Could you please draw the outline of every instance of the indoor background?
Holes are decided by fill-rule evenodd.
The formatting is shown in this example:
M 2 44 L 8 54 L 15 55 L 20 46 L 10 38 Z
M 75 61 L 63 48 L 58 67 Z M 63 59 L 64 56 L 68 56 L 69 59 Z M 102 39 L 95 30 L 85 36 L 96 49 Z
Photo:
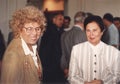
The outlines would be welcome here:
M 89 12 L 93 14 L 100 15 L 101 17 L 106 13 L 110 13 L 114 15 L 112 16 L 116 16 L 120 17 L 120 0 L 0 0 L 0 29 L 2 32 L 4 36 L 5 40 L 6 41 L 7 41 L 8 35 L 8 34 L 11 30 L 9 28 L 9 21 L 14 11 L 27 5 L 34 5 L 41 9 L 43 11 L 47 11 L 51 14 L 55 12 L 63 12 L 65 16 L 66 15 L 69 15 L 72 19 L 73 20 L 74 14 L 78 11 L 80 11 Z M 71 22 L 71 26 L 73 25 L 73 21 Z

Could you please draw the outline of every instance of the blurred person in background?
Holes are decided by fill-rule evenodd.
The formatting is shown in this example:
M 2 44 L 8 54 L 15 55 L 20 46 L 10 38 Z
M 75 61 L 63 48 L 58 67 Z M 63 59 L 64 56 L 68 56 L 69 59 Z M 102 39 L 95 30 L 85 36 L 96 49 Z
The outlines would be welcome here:
M 69 65 L 71 51 L 73 46 L 79 43 L 81 43 L 87 41 L 87 39 L 86 35 L 84 31 L 84 27 L 83 24 L 86 17 L 86 14 L 84 12 L 80 11 L 79 11 L 75 14 L 74 19 L 74 25 L 71 29 L 71 30 L 68 31 L 63 33 L 61 37 L 61 42 L 62 52 L 61 63 L 61 67 L 64 72 L 65 79 L 66 78 L 68 77 Z
M 5 43 L 4 37 L 0 29 L 0 76 L 1 74 L 1 68 L 3 56 L 6 48 Z
M 114 46 L 114 47 L 118 48 L 119 44 L 119 33 L 117 28 L 113 23 L 113 15 L 109 13 L 105 13 L 107 14 L 104 14 L 103 19 L 104 24 L 107 29 L 108 33 L 108 37 L 109 35 L 108 39 L 109 37 L 108 42 L 106 42 L 110 45 Z
M 9 32 L 8 37 L 7 45 L 9 45 L 9 44 L 13 38 L 14 34 L 13 36 L 13 32 Z
M 118 28 L 119 36 L 119 51 L 120 49 L 120 17 L 114 17 L 113 20 L 114 25 Z
M 70 26 L 71 19 L 70 16 L 64 16 L 64 20 L 63 25 L 64 31 L 69 31 L 71 29 Z
M 49 24 L 48 22 L 47 28 L 41 39 L 40 45 L 39 48 L 39 56 L 40 56 L 43 68 L 43 83 L 48 84 L 64 84 L 65 80 L 64 78 L 64 74 L 62 70 L 61 69 L 60 64 L 61 54 L 62 56 L 61 47 L 61 43 L 60 38 L 61 40 L 61 35 L 63 32 L 63 24 L 64 18 L 63 14 L 59 13 L 55 13 L 52 18 L 52 20 Z
M 0 61 L 2 61 L 3 55 L 6 48 L 4 37 L 0 29 Z

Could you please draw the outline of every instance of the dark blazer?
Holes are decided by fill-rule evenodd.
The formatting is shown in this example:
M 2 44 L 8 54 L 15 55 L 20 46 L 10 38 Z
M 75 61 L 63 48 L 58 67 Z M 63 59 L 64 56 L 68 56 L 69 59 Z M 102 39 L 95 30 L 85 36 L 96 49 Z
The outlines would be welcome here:
M 7 45 L 10 43 L 13 38 L 14 34 L 13 36 L 13 32 L 9 32 L 8 37 Z
M 60 66 L 61 53 L 62 55 L 61 50 L 61 40 L 60 42 L 61 35 L 63 31 L 62 28 L 58 28 L 55 24 L 51 24 L 49 25 L 48 25 L 47 29 L 43 35 L 43 38 L 42 36 L 41 41 L 39 49 L 39 56 L 40 56 L 43 68 L 43 81 L 45 82 L 49 82 L 47 83 L 52 82 L 60 82 L 64 80 L 63 77 L 64 79 L 63 73 Z
M 82 29 L 76 26 L 72 26 L 74 27 L 69 31 L 62 34 L 61 39 L 62 52 L 61 65 L 62 69 L 66 69 L 67 68 L 68 69 L 69 68 L 69 64 L 71 52 L 73 46 L 79 43 L 85 42 L 87 39 L 85 32 L 81 30 Z
M 8 46 L 5 52 L 2 63 L 1 79 L 1 83 L 0 84 L 40 84 L 38 72 L 38 70 L 34 63 L 32 56 L 28 55 L 29 56 L 26 56 L 23 50 L 22 45 L 20 38 L 16 39 L 13 39 L 9 45 Z M 39 56 L 37 56 L 38 58 L 38 64 L 40 68 L 41 66 L 41 65 L 40 61 Z M 42 72 L 41 69 L 40 71 Z
M 0 61 L 2 61 L 3 55 L 5 51 L 6 48 L 4 38 L 2 32 L 0 30 Z
M 110 37 L 109 33 L 108 28 L 106 28 L 103 33 L 102 38 L 101 36 L 101 41 L 105 42 L 103 43 L 109 44 L 110 38 Z

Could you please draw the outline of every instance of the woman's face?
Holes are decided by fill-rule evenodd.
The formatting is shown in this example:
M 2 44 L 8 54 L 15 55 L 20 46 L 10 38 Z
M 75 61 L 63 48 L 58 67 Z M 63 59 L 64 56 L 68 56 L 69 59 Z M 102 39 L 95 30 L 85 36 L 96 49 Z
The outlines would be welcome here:
M 38 40 L 41 34 L 41 29 L 39 24 L 35 22 L 31 22 L 33 23 L 26 23 L 22 29 L 20 33 L 21 36 L 27 44 L 28 45 L 32 45 L 36 44 L 36 43 Z
M 104 33 L 102 32 L 101 31 L 101 30 L 97 23 L 95 22 L 90 22 L 92 23 L 88 23 L 86 27 L 86 32 L 87 38 L 90 43 L 94 45 L 96 45 L 100 42 L 102 34 Z

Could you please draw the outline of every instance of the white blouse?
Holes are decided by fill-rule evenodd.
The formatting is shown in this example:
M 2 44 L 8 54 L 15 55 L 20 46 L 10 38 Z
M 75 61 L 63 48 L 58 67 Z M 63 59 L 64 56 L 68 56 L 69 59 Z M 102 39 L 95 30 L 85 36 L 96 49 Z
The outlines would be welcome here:
M 25 55 L 31 55 L 35 64 L 35 65 L 38 69 L 37 56 L 36 57 L 37 50 L 37 45 L 33 45 L 32 48 L 33 48 L 33 52 L 31 51 L 30 50 L 27 45 L 25 41 L 21 38 L 22 44 L 23 49 L 25 53 Z
M 87 41 L 88 42 L 81 43 L 74 46 L 71 53 L 71 56 L 69 68 L 69 75 L 68 79 L 70 83 L 71 84 L 84 84 L 85 81 L 90 82 L 92 80 L 103 80 L 104 84 L 116 84 L 120 79 L 120 54 L 119 50 L 118 50 L 112 46 L 110 46 L 102 42 L 101 41 L 98 45 L 94 46 L 90 43 Z

